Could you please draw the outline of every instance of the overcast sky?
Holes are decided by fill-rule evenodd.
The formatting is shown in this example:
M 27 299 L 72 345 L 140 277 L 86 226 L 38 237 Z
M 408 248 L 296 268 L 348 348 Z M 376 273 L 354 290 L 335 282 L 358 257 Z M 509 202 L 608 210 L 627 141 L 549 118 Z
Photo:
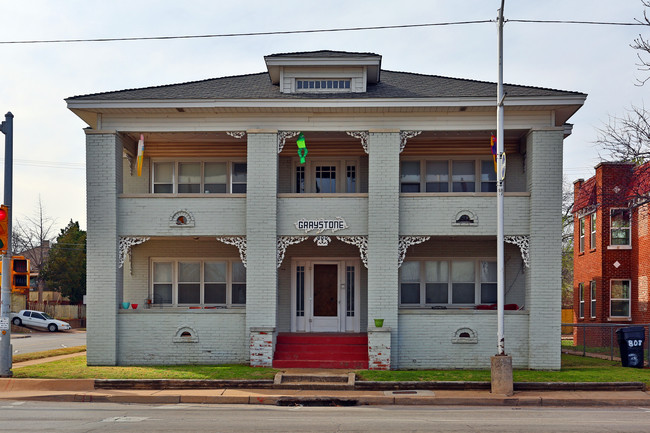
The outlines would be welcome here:
M 0 116 L 11 110 L 14 115 L 14 222 L 35 212 L 39 196 L 48 215 L 57 219 L 57 233 L 71 218 L 86 227 L 85 196 L 85 124 L 66 108 L 64 98 L 76 95 L 181 82 L 265 71 L 263 55 L 293 51 L 332 50 L 371 52 L 382 55 L 383 69 L 497 82 L 496 29 L 495 23 L 432 27 L 314 34 L 122 42 L 95 42 L 55 44 L 0 44 Z M 500 0 L 390 0 L 282 1 L 147 0 L 22 0 L 2 3 L 0 42 L 13 41 L 216 34 L 450 22 L 495 19 Z M 595 142 L 598 132 L 611 115 L 622 115 L 632 104 L 641 105 L 650 88 L 634 86 L 643 75 L 637 69 L 636 52 L 629 46 L 640 33 L 650 39 L 650 28 L 564 24 L 535 24 L 510 22 L 505 24 L 504 51 L 504 82 L 588 93 L 585 105 L 569 121 L 574 124 L 573 134 L 564 143 L 564 177 L 569 181 L 592 176 L 599 159 Z M 505 19 L 560 20 L 631 22 L 643 15 L 641 0 L 506 0 Z

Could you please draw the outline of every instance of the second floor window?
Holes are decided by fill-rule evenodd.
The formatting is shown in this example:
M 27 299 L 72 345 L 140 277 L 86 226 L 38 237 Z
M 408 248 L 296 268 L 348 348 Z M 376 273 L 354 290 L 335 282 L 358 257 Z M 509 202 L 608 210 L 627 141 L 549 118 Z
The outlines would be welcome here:
M 246 193 L 247 177 L 247 166 L 245 162 L 218 161 L 207 161 L 203 162 L 191 161 L 158 161 L 153 163 L 152 193 L 179 193 L 202 194 L 225 193 Z
M 616 246 L 617 245 L 630 245 L 630 213 L 629 209 L 621 208 L 610 210 L 610 235 L 611 233 L 610 245 Z
M 596 223 L 597 219 L 596 214 L 595 212 L 591 214 L 590 221 L 590 248 L 592 249 L 596 249 Z
M 313 159 L 304 164 L 299 164 L 295 166 L 295 186 L 294 191 L 297 193 L 357 193 L 357 161 L 352 160 L 348 161 L 321 161 L 317 159 Z
M 496 192 L 496 177 L 492 160 L 431 160 L 427 161 L 421 160 L 403 160 L 401 164 L 400 181 L 400 193 L 417 192 Z
M 584 252 L 585 244 L 585 219 L 583 218 L 579 218 L 579 252 L 582 253 Z

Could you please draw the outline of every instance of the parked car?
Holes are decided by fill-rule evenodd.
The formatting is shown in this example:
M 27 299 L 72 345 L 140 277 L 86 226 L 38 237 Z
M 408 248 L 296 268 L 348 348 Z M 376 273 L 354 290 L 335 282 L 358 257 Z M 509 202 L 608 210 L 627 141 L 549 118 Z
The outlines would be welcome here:
M 72 327 L 66 322 L 59 320 L 53 318 L 44 312 L 31 310 L 22 310 L 18 313 L 13 315 L 12 319 L 12 323 L 17 326 L 30 326 L 47 329 L 51 332 L 55 332 L 58 330 L 68 330 Z

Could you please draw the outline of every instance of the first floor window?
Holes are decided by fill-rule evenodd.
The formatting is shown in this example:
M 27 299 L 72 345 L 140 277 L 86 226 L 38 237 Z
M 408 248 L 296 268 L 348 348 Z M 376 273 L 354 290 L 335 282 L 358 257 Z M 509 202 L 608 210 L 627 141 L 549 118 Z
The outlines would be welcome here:
M 591 318 L 596 318 L 596 308 L 597 304 L 596 295 L 596 281 L 591 281 L 590 284 L 590 312 Z
M 580 318 L 584 318 L 584 310 L 585 306 L 584 293 L 584 284 L 579 282 L 578 286 L 579 298 L 579 313 L 578 317 Z
M 168 260 L 162 259 L 152 261 L 152 298 L 153 304 L 168 305 L 217 305 L 221 306 L 240 305 L 245 305 L 246 299 L 246 269 L 240 261 L 232 260 L 198 260 L 194 259 L 182 260 Z
M 630 280 L 610 280 L 610 317 L 630 317 L 630 300 L 631 284 Z
M 422 260 L 404 261 L 399 271 L 400 293 L 400 304 L 404 306 L 454 305 L 471 305 L 483 303 L 496 303 L 496 262 L 492 260 L 459 259 L 457 260 Z

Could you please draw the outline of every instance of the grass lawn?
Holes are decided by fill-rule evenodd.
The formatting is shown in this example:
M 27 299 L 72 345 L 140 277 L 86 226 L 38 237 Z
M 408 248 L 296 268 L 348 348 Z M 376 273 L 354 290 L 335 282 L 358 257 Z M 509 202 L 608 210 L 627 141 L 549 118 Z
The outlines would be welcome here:
M 12 375 L 17 378 L 91 378 L 116 379 L 272 379 L 278 370 L 270 368 L 258 368 L 241 365 L 208 365 L 103 367 L 90 367 L 86 365 L 86 356 L 81 356 L 15 369 Z M 562 371 L 545 371 L 515 370 L 513 376 L 514 382 L 643 382 L 650 385 L 650 369 L 622 368 L 619 362 L 571 355 L 562 355 Z M 378 371 L 358 370 L 357 374 L 358 380 L 375 381 L 490 381 L 490 370 L 446 370 Z
M 15 363 L 38 359 L 47 358 L 62 355 L 84 352 L 86 351 L 86 346 L 77 346 L 71 347 L 44 351 L 13 355 L 12 358 L 12 362 Z

